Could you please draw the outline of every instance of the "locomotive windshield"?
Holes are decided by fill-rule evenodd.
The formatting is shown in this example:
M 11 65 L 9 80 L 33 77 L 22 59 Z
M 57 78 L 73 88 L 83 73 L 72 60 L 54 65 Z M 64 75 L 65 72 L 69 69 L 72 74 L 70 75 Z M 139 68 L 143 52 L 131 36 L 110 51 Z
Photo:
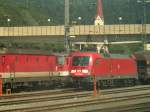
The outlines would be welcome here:
M 88 66 L 89 65 L 89 61 L 90 57 L 88 56 L 75 56 L 74 58 L 73 56 L 73 61 L 72 65 L 75 66 Z

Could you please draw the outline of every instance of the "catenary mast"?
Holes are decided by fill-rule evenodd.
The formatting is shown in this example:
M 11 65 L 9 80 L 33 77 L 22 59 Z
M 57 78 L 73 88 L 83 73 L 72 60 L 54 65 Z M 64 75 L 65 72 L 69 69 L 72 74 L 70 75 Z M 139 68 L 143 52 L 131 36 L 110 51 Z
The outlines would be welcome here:
M 65 0 L 65 27 L 64 25 L 65 29 L 65 44 L 66 52 L 69 53 L 70 52 L 69 41 L 69 0 Z

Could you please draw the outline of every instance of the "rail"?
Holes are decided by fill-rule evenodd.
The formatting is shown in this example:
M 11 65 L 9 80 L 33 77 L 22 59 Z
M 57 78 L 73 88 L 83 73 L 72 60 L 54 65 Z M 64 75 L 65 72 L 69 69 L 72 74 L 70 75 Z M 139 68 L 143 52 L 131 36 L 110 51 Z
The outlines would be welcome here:
M 86 108 L 90 109 L 89 106 L 99 105 L 108 104 L 106 103 L 122 102 L 127 101 L 125 102 L 133 101 L 129 103 L 133 103 L 131 104 L 136 105 L 138 104 L 137 102 L 142 103 L 150 103 L 149 101 L 150 95 L 150 91 L 149 90 L 150 86 L 140 86 L 136 87 L 125 88 L 109 90 L 104 90 L 99 94 L 103 94 L 96 97 L 91 97 L 92 93 L 91 91 L 66 93 L 64 93 L 53 95 L 42 95 L 34 97 L 34 96 L 26 98 L 11 99 L 1 100 L 0 107 L 0 112 L 10 111 L 14 112 L 19 111 L 30 111 L 34 112 L 39 111 L 50 111 L 64 109 L 65 112 L 66 112 L 66 109 L 74 108 L 83 109 L 83 107 Z M 99 108 L 100 106 L 96 107 L 98 108 L 91 108 L 94 109 L 102 110 L 105 108 Z M 121 106 L 127 106 L 122 104 Z M 136 100 L 136 102 L 135 101 L 133 100 Z M 108 110 L 108 105 L 107 108 Z M 113 108 L 115 107 L 110 107 Z

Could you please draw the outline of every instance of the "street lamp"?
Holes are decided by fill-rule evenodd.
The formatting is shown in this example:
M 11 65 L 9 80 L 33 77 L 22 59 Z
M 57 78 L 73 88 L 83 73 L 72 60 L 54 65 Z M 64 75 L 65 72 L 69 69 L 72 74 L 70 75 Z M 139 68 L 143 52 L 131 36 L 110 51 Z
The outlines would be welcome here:
M 11 19 L 9 18 L 7 18 L 7 27 L 11 26 L 10 25 Z
M 47 29 L 49 29 L 48 25 L 49 27 L 52 20 L 53 19 L 49 18 L 47 20 L 48 23 L 46 29 L 46 35 L 48 35 L 48 33 Z M 51 32 L 51 26 L 50 28 L 50 34 Z
M 7 22 L 8 32 L 8 37 L 9 35 L 9 30 L 11 19 L 9 18 L 7 18 Z
M 119 24 L 121 24 L 122 18 L 123 17 L 119 17 L 118 16 Z
M 47 21 L 50 22 L 51 20 L 49 17 Z
M 143 24 L 146 24 L 146 3 L 150 3 L 150 0 L 137 0 L 137 3 L 141 3 L 143 7 Z
M 9 34 L 10 28 L 9 30 L 11 19 L 9 18 L 7 18 L 7 22 L 8 32 L 8 39 L 10 35 L 9 36 L 10 32 Z M 8 41 L 9 41 L 8 44 L 9 42 L 8 46 L 11 47 L 11 39 L 10 41 L 11 37 Z
M 53 20 L 51 16 L 50 18 L 47 19 L 48 24 L 50 25 L 50 22 L 51 24 Z
M 9 18 L 8 17 L 7 22 L 10 22 L 12 20 Z
M 119 18 L 118 16 L 119 24 L 119 33 L 120 31 L 120 26 L 122 19 L 121 15 Z
M 80 25 L 82 18 L 82 17 L 79 16 L 78 19 Z

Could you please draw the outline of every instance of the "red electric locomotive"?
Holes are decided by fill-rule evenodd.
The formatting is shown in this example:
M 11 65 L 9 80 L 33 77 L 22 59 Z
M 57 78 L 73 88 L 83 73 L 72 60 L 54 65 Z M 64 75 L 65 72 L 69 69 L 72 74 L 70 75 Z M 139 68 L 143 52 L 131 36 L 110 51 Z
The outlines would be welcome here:
M 71 76 L 75 79 L 79 79 L 82 83 L 85 83 L 86 82 L 86 86 L 88 86 L 87 84 L 94 84 L 90 82 L 94 81 L 93 80 L 93 76 L 94 74 L 97 78 L 97 80 L 98 84 L 106 86 L 110 85 L 113 86 L 117 84 L 118 85 L 123 82 L 126 84 L 126 83 L 130 83 L 135 82 L 135 81 L 138 77 L 137 72 L 137 68 L 136 63 L 134 58 L 128 56 L 116 55 L 112 55 L 106 56 L 106 57 L 101 54 L 89 52 L 74 52 L 76 53 L 71 53 L 70 57 L 71 56 L 72 57 L 70 71 Z
M 37 54 L 27 54 L 9 53 L 2 53 L 4 54 L 0 54 L 0 72 L 1 78 L 3 82 L 3 87 L 10 88 L 16 88 L 19 86 L 28 86 L 28 87 L 37 85 L 38 84 L 43 85 L 43 83 L 50 84 L 52 84 L 54 81 L 56 84 L 56 80 L 59 79 L 60 82 L 60 76 L 69 76 L 68 65 L 67 57 L 63 55 L 63 56 L 50 55 L 42 54 L 43 55 Z

